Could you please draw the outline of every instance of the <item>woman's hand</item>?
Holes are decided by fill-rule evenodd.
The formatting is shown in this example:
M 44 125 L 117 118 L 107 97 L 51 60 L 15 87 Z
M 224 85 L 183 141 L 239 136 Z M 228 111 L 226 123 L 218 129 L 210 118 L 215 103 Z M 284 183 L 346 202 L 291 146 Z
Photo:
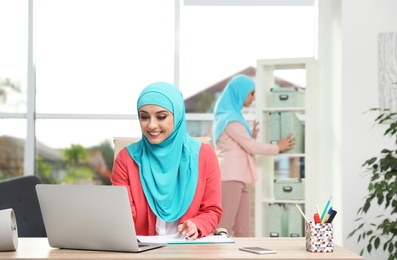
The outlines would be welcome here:
M 183 223 L 179 225 L 178 226 L 178 232 L 182 234 L 183 236 L 187 236 L 190 240 L 195 240 L 198 236 L 198 230 L 196 226 L 196 224 L 189 220 L 188 220 Z
M 292 132 L 285 137 L 279 140 L 277 143 L 279 147 L 280 152 L 294 148 L 295 143 L 295 139 L 296 138 L 292 137 Z
M 258 129 L 259 122 L 256 121 L 256 118 L 253 123 L 253 126 L 251 131 L 252 135 L 252 136 L 255 140 L 257 137 L 258 131 L 259 133 L 259 127 Z

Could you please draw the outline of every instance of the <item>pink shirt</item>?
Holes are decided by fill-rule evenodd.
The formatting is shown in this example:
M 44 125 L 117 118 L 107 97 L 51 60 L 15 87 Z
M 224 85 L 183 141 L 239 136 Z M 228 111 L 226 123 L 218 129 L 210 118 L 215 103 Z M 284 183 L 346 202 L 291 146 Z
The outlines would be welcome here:
M 241 122 L 230 122 L 217 140 L 216 147 L 216 155 L 217 155 L 221 170 L 221 181 L 240 181 L 246 183 L 251 183 L 256 181 L 257 177 L 255 166 L 254 157 L 255 154 L 270 155 L 277 155 L 279 152 L 279 148 L 277 144 L 261 144 L 251 137 Z
M 188 210 L 181 218 L 180 223 L 189 220 L 193 221 L 196 225 L 199 231 L 199 237 L 208 235 L 214 231 L 219 223 L 223 211 L 221 205 L 221 195 L 220 170 L 216 155 L 212 147 L 208 144 L 202 144 L 200 150 L 199 157 L 198 182 L 194 198 Z M 111 181 L 113 185 L 126 186 L 130 197 L 131 208 L 137 235 L 155 235 L 156 229 L 156 216 L 150 208 L 145 197 L 140 180 L 138 167 L 125 148 L 120 151 L 115 160 L 113 170 L 111 177 Z

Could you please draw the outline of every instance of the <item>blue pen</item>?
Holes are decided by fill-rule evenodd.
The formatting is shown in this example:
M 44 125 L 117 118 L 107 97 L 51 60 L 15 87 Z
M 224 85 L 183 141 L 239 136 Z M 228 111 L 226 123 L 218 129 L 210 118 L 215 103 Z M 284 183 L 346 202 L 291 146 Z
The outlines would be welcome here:
M 328 211 L 325 222 L 326 224 L 326 222 L 329 218 L 333 210 L 333 209 L 331 206 L 330 209 Z

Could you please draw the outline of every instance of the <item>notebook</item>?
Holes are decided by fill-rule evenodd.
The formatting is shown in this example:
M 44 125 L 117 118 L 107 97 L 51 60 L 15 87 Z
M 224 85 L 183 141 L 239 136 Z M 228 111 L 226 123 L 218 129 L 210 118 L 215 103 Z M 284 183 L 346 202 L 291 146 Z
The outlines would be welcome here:
M 140 243 L 137 239 L 128 196 L 126 187 L 122 186 L 98 185 L 67 185 L 45 184 L 37 184 L 36 189 L 47 235 L 50 246 L 57 248 L 112 251 L 133 252 L 140 252 L 166 245 L 162 243 Z

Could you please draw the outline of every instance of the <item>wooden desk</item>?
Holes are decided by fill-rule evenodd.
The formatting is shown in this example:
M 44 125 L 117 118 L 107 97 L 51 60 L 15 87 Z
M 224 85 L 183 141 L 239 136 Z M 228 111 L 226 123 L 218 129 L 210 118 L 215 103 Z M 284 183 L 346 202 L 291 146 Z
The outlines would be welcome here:
M 114 252 L 77 250 L 57 249 L 49 246 L 47 238 L 19 238 L 17 251 L 4 252 L 0 252 L 0 259 L 93 259 L 185 259 L 183 260 L 193 259 L 294 259 L 365 259 L 364 258 L 350 251 L 339 246 L 334 246 L 334 253 L 312 253 L 305 250 L 305 238 L 234 238 L 235 243 L 227 244 L 196 244 L 168 245 L 164 247 L 140 253 L 132 253 Z M 238 248 L 244 246 L 260 246 L 277 250 L 277 254 L 259 255 L 241 251 Z

